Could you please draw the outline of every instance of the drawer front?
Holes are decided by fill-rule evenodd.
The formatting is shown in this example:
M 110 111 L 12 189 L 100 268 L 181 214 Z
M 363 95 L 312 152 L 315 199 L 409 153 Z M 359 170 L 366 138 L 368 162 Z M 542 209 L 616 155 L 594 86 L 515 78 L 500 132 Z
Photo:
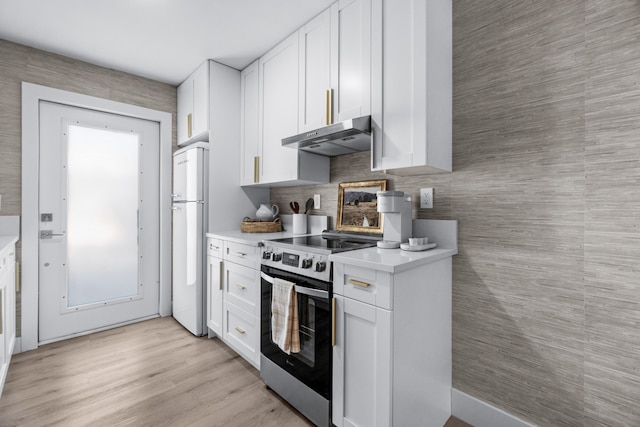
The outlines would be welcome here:
M 224 306 L 224 333 L 223 338 L 227 344 L 235 350 L 248 361 L 257 367 L 259 363 L 259 329 L 256 317 L 248 313 L 229 302 L 225 301 Z
M 224 244 L 223 240 L 212 238 L 207 238 L 207 254 L 219 258 L 223 258 L 224 250 Z
M 225 298 L 236 306 L 256 316 L 259 314 L 259 302 L 260 276 L 259 271 L 245 266 L 236 264 L 229 262 L 225 262 Z
M 254 246 L 227 241 L 225 242 L 224 259 L 255 269 L 260 269 L 260 251 L 258 246 Z
M 334 263 L 334 293 L 362 302 L 389 310 L 393 310 L 392 291 L 392 276 L 390 273 L 344 264 Z

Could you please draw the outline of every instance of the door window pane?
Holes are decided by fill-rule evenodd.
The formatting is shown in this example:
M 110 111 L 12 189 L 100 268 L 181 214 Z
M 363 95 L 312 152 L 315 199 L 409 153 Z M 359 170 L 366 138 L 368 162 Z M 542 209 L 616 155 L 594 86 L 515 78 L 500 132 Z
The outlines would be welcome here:
M 76 306 L 138 295 L 138 245 L 139 173 L 139 136 L 135 134 L 72 125 L 68 127 L 67 150 L 67 195 L 68 307 Z

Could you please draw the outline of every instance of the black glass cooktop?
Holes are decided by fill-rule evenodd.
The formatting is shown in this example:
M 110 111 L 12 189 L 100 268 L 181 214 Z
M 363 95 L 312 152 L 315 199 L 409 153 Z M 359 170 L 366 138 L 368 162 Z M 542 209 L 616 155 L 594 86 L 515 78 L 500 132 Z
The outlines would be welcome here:
M 359 249 L 377 245 L 375 240 L 359 238 L 356 236 L 343 235 L 337 236 L 315 235 L 303 236 L 270 240 L 270 243 L 276 243 L 297 248 L 301 250 L 305 248 L 312 248 L 325 250 L 331 253 Z

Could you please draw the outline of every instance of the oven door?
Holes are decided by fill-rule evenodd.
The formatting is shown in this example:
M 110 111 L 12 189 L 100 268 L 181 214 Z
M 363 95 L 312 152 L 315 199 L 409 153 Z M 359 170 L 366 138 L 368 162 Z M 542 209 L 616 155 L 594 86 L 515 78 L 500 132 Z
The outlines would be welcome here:
M 332 292 L 330 283 L 319 281 L 262 265 L 261 271 L 261 354 L 270 360 L 325 398 L 330 399 L 332 354 L 331 337 L 331 304 Z M 285 354 L 272 340 L 271 327 L 271 300 L 273 279 L 277 277 L 294 283 L 297 297 L 300 338 L 300 353 Z

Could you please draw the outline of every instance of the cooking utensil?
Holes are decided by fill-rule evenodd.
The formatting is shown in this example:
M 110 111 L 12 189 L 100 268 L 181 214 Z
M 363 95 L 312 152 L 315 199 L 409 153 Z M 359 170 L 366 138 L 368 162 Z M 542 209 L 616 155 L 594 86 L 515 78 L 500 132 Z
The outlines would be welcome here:
M 294 214 L 300 213 L 299 212 L 299 206 L 298 202 L 293 201 L 289 204 Z
M 307 214 L 313 207 L 314 205 L 314 199 L 312 198 L 308 198 L 305 205 L 305 212 L 303 213 Z

